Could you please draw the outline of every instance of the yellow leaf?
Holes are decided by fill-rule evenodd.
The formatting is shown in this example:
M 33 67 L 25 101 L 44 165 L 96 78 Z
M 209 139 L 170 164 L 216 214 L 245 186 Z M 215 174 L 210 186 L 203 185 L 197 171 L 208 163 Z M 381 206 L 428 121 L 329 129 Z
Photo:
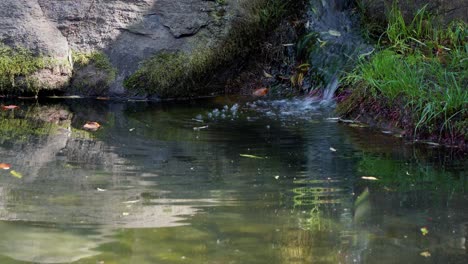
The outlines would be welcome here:
M 426 227 L 422 227 L 420 230 L 423 236 L 427 236 L 425 235 L 429 234 L 429 232 L 427 228 Z
M 14 170 L 11 170 L 10 173 L 11 175 L 17 178 L 21 179 L 23 176 L 22 174 Z
M 265 77 L 268 78 L 273 78 L 273 76 L 267 72 L 265 71 L 263 71 Z
M 328 33 L 332 36 L 340 37 L 341 35 L 341 33 L 335 30 L 329 30 Z
M 240 154 L 241 157 L 256 159 L 265 159 L 262 157 L 257 156 L 253 155 L 245 154 Z
M 374 181 L 378 180 L 378 178 L 371 176 L 364 176 L 362 177 L 361 178 L 361 179 Z
M 426 257 L 426 258 L 431 256 L 431 253 L 427 251 L 423 251 L 425 252 L 421 252 L 420 255 L 424 257 Z

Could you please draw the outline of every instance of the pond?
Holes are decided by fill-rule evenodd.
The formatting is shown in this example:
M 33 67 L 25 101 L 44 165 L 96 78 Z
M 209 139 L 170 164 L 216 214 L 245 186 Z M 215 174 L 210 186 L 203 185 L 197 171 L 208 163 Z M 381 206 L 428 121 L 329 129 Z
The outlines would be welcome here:
M 468 189 L 466 152 L 429 145 L 419 145 L 366 128 L 339 123 L 328 108 L 295 101 L 251 102 L 243 98 L 226 98 L 222 97 L 189 102 L 154 103 L 56 99 L 44 102 L 3 100 L 3 105 L 16 104 L 21 108 L 1 112 L 0 129 L 0 187 L 0 263 L 290 263 L 468 263 Z M 102 124 L 98 131 L 85 131 L 82 127 L 88 120 Z

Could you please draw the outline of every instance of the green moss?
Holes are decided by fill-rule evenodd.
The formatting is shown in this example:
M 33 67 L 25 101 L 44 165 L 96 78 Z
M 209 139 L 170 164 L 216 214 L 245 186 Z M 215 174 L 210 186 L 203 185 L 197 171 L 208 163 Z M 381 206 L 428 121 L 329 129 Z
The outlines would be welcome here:
M 214 73 L 234 62 L 245 59 L 254 50 L 269 31 L 273 27 L 300 1 L 262 0 L 254 0 L 245 4 L 245 17 L 234 24 L 228 35 L 219 43 L 215 47 L 209 48 L 202 44 L 189 53 L 165 51 L 159 53 L 148 60 L 131 76 L 123 84 L 130 90 L 146 93 L 153 93 L 163 97 L 181 97 L 208 94 L 214 91 L 206 86 L 207 82 L 212 78 Z
M 50 65 L 51 63 L 50 59 L 34 55 L 29 51 L 23 48 L 18 48 L 14 49 L 0 43 L 0 91 L 12 93 L 17 93 L 26 91 L 32 86 L 28 85 L 25 87 L 17 83 L 17 77 L 27 77 L 33 73 Z
M 101 94 L 115 80 L 117 71 L 112 65 L 108 57 L 103 53 L 98 51 L 88 52 L 87 53 L 75 51 L 72 53 L 72 57 L 74 64 L 74 78 L 71 89 L 74 92 L 90 94 Z
M 86 53 L 75 51 L 72 54 L 73 63 L 74 62 L 78 68 L 83 68 L 89 65 L 94 65 L 94 67 L 107 73 L 108 77 L 108 81 L 109 83 L 115 80 L 116 74 L 116 70 L 112 65 L 108 57 L 104 53 L 97 51 Z

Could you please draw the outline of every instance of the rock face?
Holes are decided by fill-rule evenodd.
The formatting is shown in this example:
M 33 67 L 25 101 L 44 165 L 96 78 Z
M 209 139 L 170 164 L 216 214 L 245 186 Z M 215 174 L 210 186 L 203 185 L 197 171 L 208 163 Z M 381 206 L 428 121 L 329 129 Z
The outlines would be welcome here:
M 445 22 L 449 22 L 453 20 L 458 19 L 468 22 L 468 1 L 464 0 L 399 0 L 398 5 L 406 19 L 411 19 L 419 9 L 427 5 L 427 10 L 431 13 L 440 16 Z M 394 1 L 395 0 L 360 0 L 367 13 L 373 20 L 382 21 Z
M 49 69 L 44 69 L 34 74 L 35 78 L 39 85 L 54 88 L 66 85 L 71 73 L 68 68 L 63 66 L 67 64 L 70 53 L 69 45 L 67 40 L 56 26 L 45 14 L 38 1 L 22 0 L 4 0 L 0 2 L 0 42 L 8 46 L 26 48 L 35 54 L 50 57 L 60 62 Z
M 68 61 L 72 51 L 86 52 L 101 51 L 106 54 L 117 71 L 116 81 L 112 84 L 110 92 L 114 94 L 121 94 L 125 92 L 122 82 L 125 78 L 136 70 L 141 62 L 159 51 L 166 50 L 179 50 L 190 51 L 195 43 L 199 43 L 201 37 L 208 38 L 205 44 L 212 44 L 222 37 L 229 27 L 230 23 L 239 13 L 239 1 L 177 0 L 21 0 L 1 0 L 0 5 L 0 41 L 9 46 L 27 48 L 35 53 L 55 59 Z M 40 73 L 41 78 L 47 80 L 52 75 L 71 77 L 62 71 L 52 70 Z

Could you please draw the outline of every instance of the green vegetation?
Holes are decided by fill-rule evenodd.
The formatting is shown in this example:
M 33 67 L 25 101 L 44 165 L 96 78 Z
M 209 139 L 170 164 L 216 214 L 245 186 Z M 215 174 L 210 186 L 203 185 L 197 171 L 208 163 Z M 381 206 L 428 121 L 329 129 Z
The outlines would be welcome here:
M 74 51 L 72 54 L 72 58 L 75 65 L 74 81 L 72 83 L 72 90 L 82 93 L 93 93 L 100 94 L 115 80 L 117 71 L 112 65 L 108 57 L 103 53 L 98 51 L 88 52 L 89 53 Z
M 84 67 L 90 64 L 94 64 L 96 68 L 104 70 L 111 72 L 115 75 L 115 70 L 109 60 L 109 59 L 104 53 L 96 51 L 91 52 L 87 53 L 75 51 L 72 54 L 72 58 L 74 63 L 79 67 Z
M 413 135 L 423 135 L 447 137 L 453 140 L 464 136 L 467 140 L 468 98 L 468 47 L 468 29 L 466 23 L 455 21 L 445 27 L 423 9 L 419 11 L 410 23 L 405 22 L 401 13 L 395 5 L 388 17 L 389 23 L 386 30 L 379 40 L 380 48 L 369 60 L 362 59 L 355 70 L 347 76 L 346 82 L 349 87 L 353 87 L 353 94 L 339 106 L 338 111 L 344 114 L 352 114 L 361 103 L 373 105 L 374 109 L 389 109 L 392 114 L 386 118 L 400 119 L 408 118 L 412 121 L 407 124 L 400 123 L 406 130 L 411 130 Z
M 14 49 L 0 43 L 0 91 L 3 92 L 16 93 L 31 89 L 31 84 L 27 77 L 33 73 L 48 66 L 51 62 L 45 58 L 39 56 L 35 56 L 29 51 L 23 48 L 18 48 Z M 26 85 L 18 83 L 17 81 L 19 77 L 25 77 L 25 81 Z
M 128 89 L 145 93 L 154 93 L 162 97 L 180 97 L 207 94 L 212 91 L 205 87 L 209 80 L 213 78 L 214 71 L 240 61 L 248 56 L 264 38 L 271 28 L 275 27 L 284 16 L 291 10 L 293 5 L 297 5 L 297 1 L 267 0 L 255 0 L 247 2 L 243 7 L 246 15 L 243 19 L 239 19 L 222 41 L 210 49 L 204 43 L 189 53 L 181 52 L 164 51 L 147 60 L 138 71 L 128 78 L 124 84 Z M 222 4 L 226 1 L 217 1 Z

